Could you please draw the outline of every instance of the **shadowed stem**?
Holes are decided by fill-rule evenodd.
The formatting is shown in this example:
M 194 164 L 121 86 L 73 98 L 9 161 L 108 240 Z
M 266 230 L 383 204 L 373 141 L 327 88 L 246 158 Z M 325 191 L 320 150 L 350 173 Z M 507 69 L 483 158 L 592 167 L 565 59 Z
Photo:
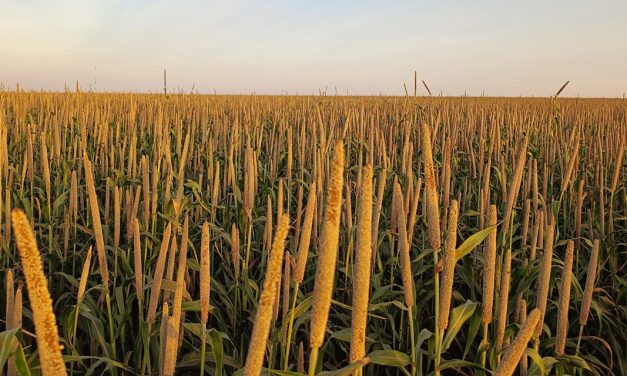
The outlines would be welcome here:
M 483 338 L 482 342 L 481 347 L 485 347 L 484 348 L 481 355 L 481 367 L 485 369 L 489 343 L 488 335 L 488 326 L 489 324 L 484 323 L 483 326 Z
M 115 341 L 113 324 L 113 320 L 111 306 L 111 302 L 109 290 L 108 286 L 105 286 L 106 290 L 105 296 L 106 300 L 107 309 L 108 315 L 109 326 L 111 345 L 112 351 L 112 355 L 111 359 L 115 360 L 116 358 L 116 348 Z M 112 367 L 111 372 L 113 374 L 115 374 Z
M 440 341 L 440 333 L 438 328 L 439 314 L 439 273 L 437 269 L 438 259 L 438 250 L 435 248 L 434 253 L 434 291 L 435 318 L 434 327 L 436 348 L 435 365 L 435 376 L 440 376 L 439 363 L 439 357 L 440 359 L 439 349 L 437 348 Z
M 411 369 L 412 367 L 411 375 L 414 376 L 416 375 L 416 362 L 415 339 L 414 321 L 413 316 L 413 307 L 408 307 L 408 317 L 410 333 L 411 347 Z
M 582 326 L 584 325 L 580 325 L 578 338 L 576 347 L 576 351 L 575 355 L 578 356 L 579 354 L 580 344 L 583 332 L 584 327 Z
M 314 376 L 316 368 L 319 350 L 319 348 L 317 347 L 312 347 L 310 351 L 309 363 L 309 367 L 308 376 Z
M 290 320 L 288 325 L 288 329 L 286 341 L 286 345 L 283 370 L 287 371 L 289 366 L 289 362 L 290 348 L 292 334 L 296 303 L 297 297 L 299 290 L 299 283 L 295 283 L 294 290 L 294 294 L 290 314 Z
M 201 356 L 200 371 L 200 375 L 203 376 L 204 374 L 206 345 L 206 323 L 202 323 L 201 332 Z

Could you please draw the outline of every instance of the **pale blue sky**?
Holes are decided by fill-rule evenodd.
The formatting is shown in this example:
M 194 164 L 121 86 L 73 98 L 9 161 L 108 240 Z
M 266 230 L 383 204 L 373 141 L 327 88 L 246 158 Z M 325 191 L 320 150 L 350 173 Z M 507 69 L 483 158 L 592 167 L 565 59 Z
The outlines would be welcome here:
M 434 93 L 481 95 L 551 95 L 567 80 L 572 80 L 564 95 L 621 97 L 627 90 L 627 0 L 431 1 L 224 1 L 24 0 L 0 0 L 0 80 L 6 88 L 14 88 L 16 82 L 28 89 L 60 90 L 79 81 L 84 90 L 158 92 L 162 90 L 162 71 L 167 68 L 169 89 L 190 91 L 193 85 L 200 92 L 237 93 L 316 93 L 327 86 L 327 93 L 376 94 L 404 94 L 403 82 L 413 91 L 413 70 L 428 83 Z

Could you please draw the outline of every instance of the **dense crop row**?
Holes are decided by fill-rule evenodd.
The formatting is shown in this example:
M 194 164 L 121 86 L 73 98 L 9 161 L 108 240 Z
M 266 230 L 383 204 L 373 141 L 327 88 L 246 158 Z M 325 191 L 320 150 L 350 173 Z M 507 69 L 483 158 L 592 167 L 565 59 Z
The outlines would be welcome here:
M 627 191 L 623 156 L 627 140 L 627 102 L 618 100 L 467 98 L 295 97 L 103 94 L 69 93 L 0 93 L 0 262 L 6 287 L 0 296 L 6 307 L 6 331 L 0 334 L 0 363 L 10 375 L 45 374 L 139 374 L 260 374 L 292 375 L 305 374 L 499 374 L 627 373 L 627 280 Z

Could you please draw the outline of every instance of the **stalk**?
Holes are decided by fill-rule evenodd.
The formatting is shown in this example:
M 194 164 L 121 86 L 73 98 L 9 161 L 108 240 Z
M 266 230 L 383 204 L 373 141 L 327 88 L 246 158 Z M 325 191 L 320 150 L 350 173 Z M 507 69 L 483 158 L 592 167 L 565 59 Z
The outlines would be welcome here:
M 413 318 L 412 311 L 415 304 L 414 299 L 414 285 L 411 267 L 411 259 L 409 253 L 409 245 L 407 241 L 406 220 L 405 212 L 403 208 L 403 195 L 399 183 L 395 181 L 393 194 L 396 198 L 395 202 L 398 221 L 397 225 L 398 229 L 398 256 L 401 261 L 401 268 L 404 296 L 405 304 L 407 308 L 410 322 L 410 337 L 413 337 Z M 412 374 L 415 374 L 415 346 L 412 339 L 411 347 L 412 355 Z M 437 357 L 436 359 L 436 367 L 437 365 Z
M 90 206 L 96 242 L 96 246 L 103 285 L 105 289 L 105 295 L 107 308 L 109 327 L 109 332 L 113 354 L 116 354 L 116 348 L 110 298 L 109 280 L 105 246 L 100 217 L 99 209 L 91 163 L 85 151 L 83 151 L 83 159 Z
M 439 300 L 440 298 L 439 285 L 438 254 L 441 246 L 440 233 L 440 216 L 438 204 L 438 197 L 432 152 L 431 137 L 429 126 L 423 123 L 422 130 L 422 139 L 425 179 L 425 185 L 426 205 L 429 240 L 430 245 L 433 250 L 434 262 L 434 292 L 435 318 L 434 322 L 435 342 L 440 343 L 440 335 L 438 327 L 439 317 Z M 438 363 L 436 364 L 435 375 L 439 376 L 440 372 Z
M 493 311 L 495 276 L 496 262 L 496 247 L 497 239 L 495 230 L 488 235 L 484 251 L 485 255 L 483 278 L 482 315 L 483 333 L 482 347 L 486 350 L 481 354 L 481 364 L 485 369 L 487 351 L 489 346 L 489 325 L 492 320 Z M 496 205 L 490 205 L 488 217 L 488 226 L 492 226 L 496 225 L 497 217 Z
M 209 241 L 210 241 L 209 226 L 207 222 L 204 222 L 202 227 L 201 244 L 201 255 L 200 278 L 200 291 L 201 313 L 201 354 L 200 375 L 204 375 L 206 340 L 206 330 L 208 318 L 210 299 L 210 255 L 209 250 L 210 246 Z
M 319 348 L 317 347 L 312 347 L 310 350 L 309 365 L 308 372 L 308 376 L 314 376 L 315 374 L 316 366 L 319 352 Z
M 410 334 L 411 346 L 411 374 L 412 376 L 416 375 L 416 360 L 415 337 L 414 320 L 413 315 L 413 307 L 408 307 L 408 317 Z M 438 363 L 435 367 L 439 367 Z
M 81 303 L 84 295 L 89 274 L 91 259 L 92 249 L 93 248 L 89 247 L 88 251 L 83 267 L 79 284 L 79 288 L 77 294 L 77 303 L 75 311 L 75 317 L 73 325 L 73 331 L 72 338 L 70 342 L 73 347 L 75 346 L 75 341 L 77 329 L 77 325 Z
M 357 243 L 355 259 L 355 266 L 353 272 L 352 326 L 350 357 L 350 362 L 358 360 L 365 356 L 365 340 L 367 328 L 368 302 L 369 302 L 372 243 L 371 239 L 372 229 L 372 167 L 368 164 L 362 171 L 362 178 L 360 191 L 358 224 L 357 233 Z M 412 340 L 412 359 L 414 359 L 415 352 L 413 349 L 413 339 Z M 413 337 L 413 323 L 410 322 L 410 329 Z
M 289 216 L 285 214 L 280 217 L 278 226 L 270 253 L 268 263 L 268 268 L 264 282 L 258 305 L 245 364 L 244 371 L 244 376 L 256 376 L 260 375 L 266 350 L 266 346 L 271 327 L 273 305 L 277 304 L 275 297 L 281 278 L 281 270 L 284 254 L 284 244 L 289 228 Z
M 306 211 L 301 234 L 300 235 L 297 263 L 294 273 L 294 282 L 295 280 L 294 294 L 288 327 L 288 332 L 284 364 L 284 370 L 288 370 L 289 362 L 290 348 L 292 331 L 293 331 L 294 312 L 300 285 L 303 281 L 308 255 L 314 216 L 316 208 L 316 182 L 311 182 L 309 189 Z
M 447 234 L 446 235 L 445 248 L 443 258 L 442 282 L 439 306 L 440 311 L 438 317 L 437 327 L 439 332 L 438 337 L 439 341 L 436 348 L 436 370 L 438 370 L 441 362 L 442 342 L 444 332 L 448 327 L 451 301 L 453 288 L 454 272 L 456 261 L 456 249 L 457 227 L 459 205 L 457 200 L 452 200 L 449 213 Z
M 558 307 L 558 312 L 555 349 L 556 355 L 561 355 L 564 353 L 568 328 L 568 317 L 570 294 L 570 290 L 572 278 L 572 269 L 574 250 L 574 243 L 571 239 L 568 243 L 567 248 L 562 276 L 562 281 Z
M 598 258 L 600 243 L 598 239 L 594 239 L 592 250 L 587 272 L 587 276 L 581 310 L 579 318 L 579 333 L 576 350 L 577 355 L 579 352 L 580 343 L 584 327 L 587 323 L 589 316 L 590 309 L 593 293 L 597 271 Z
M 299 290 L 299 283 L 297 282 L 294 287 L 294 295 L 292 301 L 289 321 L 288 328 L 285 353 L 284 360 L 283 370 L 287 371 L 289 366 L 290 347 L 292 334 L 293 330 L 293 326 L 297 297 Z
M 332 170 L 329 182 L 326 211 L 319 251 L 313 297 L 312 313 L 310 327 L 310 342 L 311 352 L 309 374 L 313 375 L 318 355 L 318 350 L 323 343 L 331 302 L 334 281 L 339 239 L 340 219 L 342 203 L 343 179 L 345 158 L 343 141 L 336 142 L 332 165 Z

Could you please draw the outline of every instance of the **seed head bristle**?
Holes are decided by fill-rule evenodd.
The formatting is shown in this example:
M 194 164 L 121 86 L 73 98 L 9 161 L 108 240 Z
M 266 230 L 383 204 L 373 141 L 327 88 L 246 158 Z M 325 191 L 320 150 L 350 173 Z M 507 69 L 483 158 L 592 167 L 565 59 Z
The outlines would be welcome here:
M 43 271 L 41 256 L 38 249 L 35 237 L 25 213 L 19 209 L 13 209 L 12 214 L 12 223 L 17 246 L 21 259 L 34 321 L 40 364 L 41 373 L 45 376 L 67 375 L 66 367 L 62 357 L 57 327 L 51 299 L 48 289 L 46 278 Z
M 310 347 L 318 348 L 322 345 L 327 323 L 333 289 L 339 241 L 340 218 L 342 206 L 342 196 L 344 176 L 344 148 L 343 141 L 338 141 L 335 146 L 331 174 L 328 185 L 328 193 L 326 205 L 326 211 L 318 254 L 318 258 L 314 288 L 310 332 Z

